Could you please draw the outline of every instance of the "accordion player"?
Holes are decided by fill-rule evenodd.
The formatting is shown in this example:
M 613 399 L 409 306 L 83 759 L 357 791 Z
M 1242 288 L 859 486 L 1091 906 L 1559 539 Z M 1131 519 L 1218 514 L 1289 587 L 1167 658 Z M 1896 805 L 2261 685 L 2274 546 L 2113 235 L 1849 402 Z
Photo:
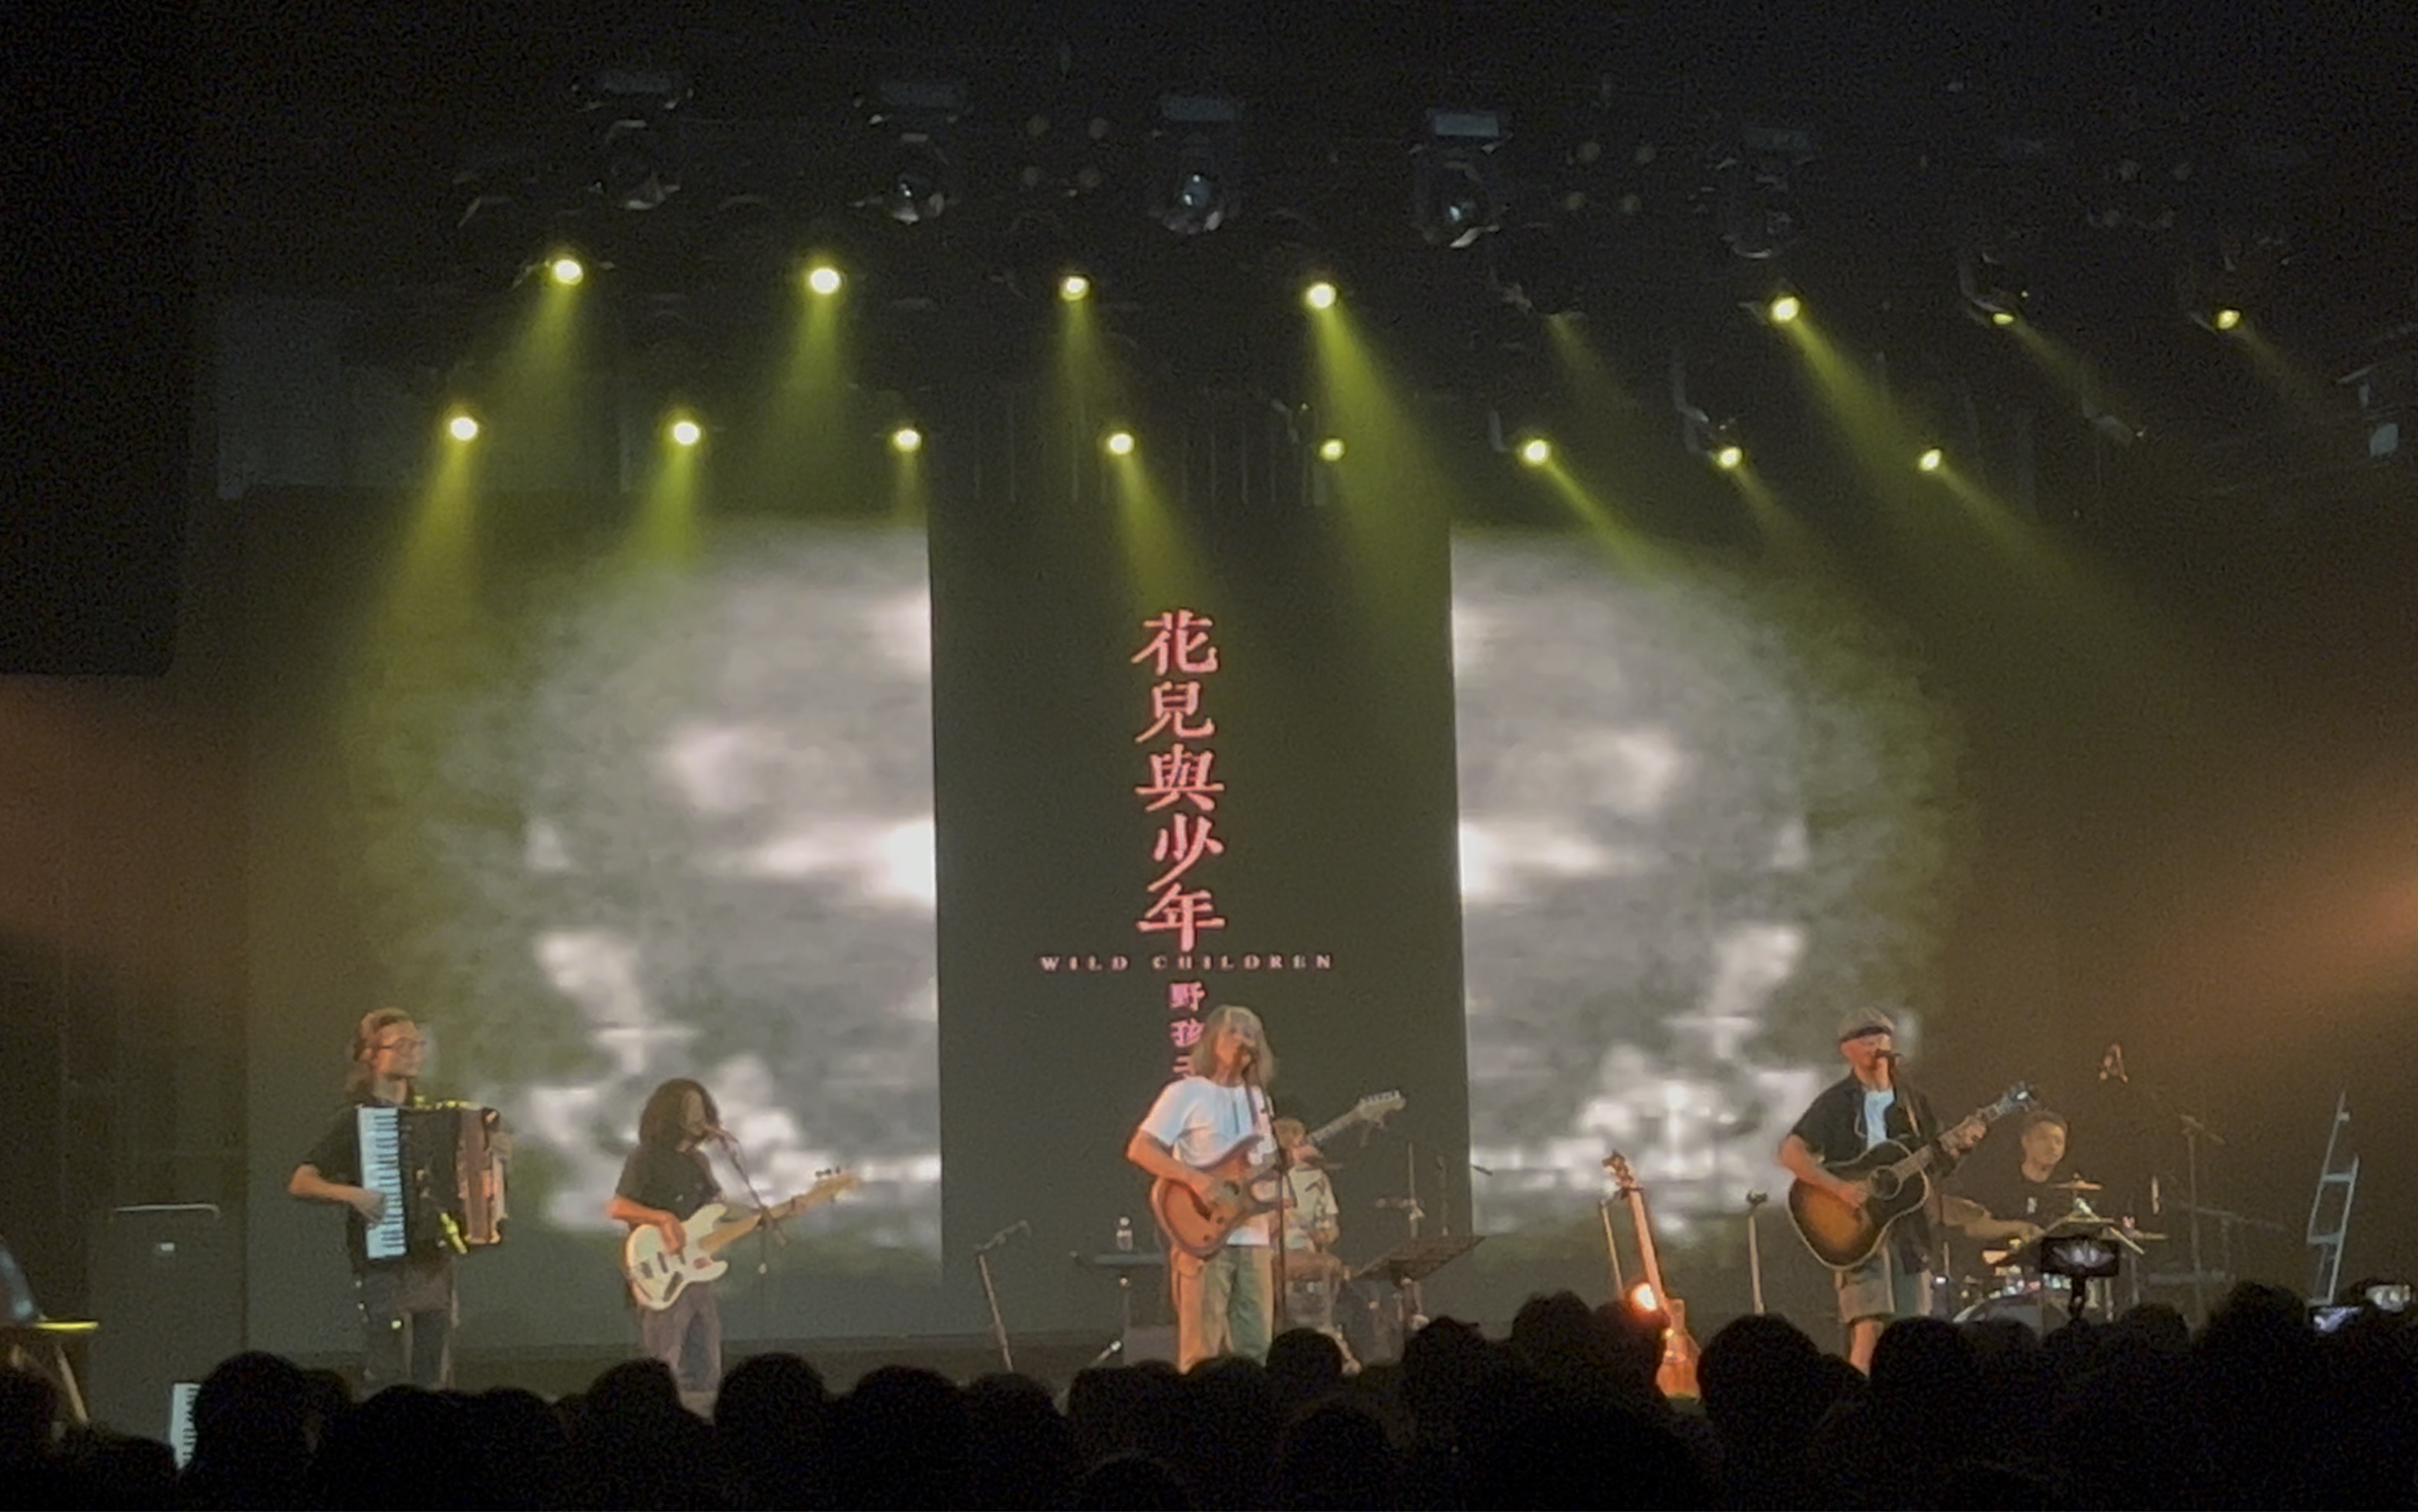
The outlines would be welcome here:
M 499 1244 L 507 1214 L 504 1162 L 499 1158 L 500 1115 L 494 1109 L 457 1104 L 404 1107 L 366 1106 L 356 1108 L 363 1185 L 387 1199 L 380 1220 L 366 1226 L 365 1245 L 368 1260 L 382 1260 L 443 1251 L 465 1254 L 472 1247 Z

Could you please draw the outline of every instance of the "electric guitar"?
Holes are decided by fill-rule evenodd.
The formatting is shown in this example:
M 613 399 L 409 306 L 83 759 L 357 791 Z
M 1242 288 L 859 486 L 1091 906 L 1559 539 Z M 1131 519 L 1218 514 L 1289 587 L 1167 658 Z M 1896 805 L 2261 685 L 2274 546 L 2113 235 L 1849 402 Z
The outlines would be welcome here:
M 1249 1135 L 1203 1168 L 1217 1183 L 1205 1199 L 1186 1184 L 1161 1177 L 1154 1183 L 1148 1202 L 1159 1227 L 1173 1247 L 1203 1260 L 1222 1249 L 1232 1229 L 1246 1219 L 1276 1207 L 1271 1178 L 1278 1164 L 1274 1156 L 1255 1163 L 1250 1154 L 1260 1137 Z M 1361 1097 L 1351 1111 L 1306 1135 L 1305 1144 L 1313 1147 L 1355 1123 L 1379 1120 L 1404 1106 L 1405 1100 L 1398 1091 Z
M 726 1203 L 707 1203 L 682 1224 L 686 1241 L 677 1252 L 667 1246 L 661 1231 L 651 1223 L 634 1228 L 624 1241 L 623 1272 L 635 1303 L 650 1310 L 666 1310 L 691 1285 L 713 1281 L 727 1272 L 729 1262 L 719 1258 L 720 1251 L 768 1221 L 777 1221 L 828 1202 L 862 1184 L 862 1178 L 846 1170 L 823 1174 L 811 1187 L 782 1203 L 729 1218 Z
M 1853 1159 L 1826 1165 L 1828 1172 L 1862 1186 L 1868 1197 L 1859 1207 L 1802 1180 L 1792 1182 L 1786 1204 L 1798 1231 L 1817 1258 L 1833 1269 L 1850 1269 L 1873 1256 L 1891 1224 L 1924 1202 L 1930 1193 L 1930 1172 L 1943 1152 L 1935 1138 L 1913 1151 L 1896 1139 L 1886 1140 Z M 1986 1125 L 2036 1100 L 2030 1085 L 2019 1083 L 1965 1122 L 1978 1121 Z
M 1697 1366 L 1701 1352 L 1686 1326 L 1685 1304 L 1667 1291 L 1660 1268 L 1645 1192 L 1623 1154 L 1615 1150 L 1604 1162 L 1631 1214 L 1648 1297 L 1642 1299 L 1667 1318 L 1661 1359 L 1655 1382 L 1665 1397 L 1698 1397 Z

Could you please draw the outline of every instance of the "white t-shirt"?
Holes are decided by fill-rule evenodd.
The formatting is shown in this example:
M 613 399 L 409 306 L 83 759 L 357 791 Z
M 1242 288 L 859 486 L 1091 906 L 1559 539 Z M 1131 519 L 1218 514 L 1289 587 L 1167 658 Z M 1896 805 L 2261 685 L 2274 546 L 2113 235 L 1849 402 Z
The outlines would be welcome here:
M 1224 1086 L 1203 1077 L 1186 1077 L 1166 1086 L 1140 1125 L 1140 1130 L 1169 1146 L 1179 1162 L 1197 1168 L 1206 1168 L 1244 1140 L 1252 1140 L 1252 1162 L 1265 1160 L 1275 1150 L 1265 1095 L 1251 1086 Z M 1238 1225 L 1228 1239 L 1230 1244 L 1267 1245 L 1272 1241 L 1272 1216 L 1263 1213 Z
M 1863 1090 L 1863 1111 L 1862 1122 L 1866 1152 L 1888 1140 L 1887 1117 L 1896 1099 L 1895 1088 L 1877 1090 L 1867 1088 Z

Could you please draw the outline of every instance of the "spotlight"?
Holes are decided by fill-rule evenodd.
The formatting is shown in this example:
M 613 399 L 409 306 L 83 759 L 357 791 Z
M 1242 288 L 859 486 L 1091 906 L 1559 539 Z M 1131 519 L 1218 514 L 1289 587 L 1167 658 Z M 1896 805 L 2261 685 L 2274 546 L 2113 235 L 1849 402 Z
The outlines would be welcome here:
M 658 209 L 681 189 L 681 146 L 675 136 L 677 111 L 689 96 L 688 82 L 679 70 L 642 69 L 602 69 L 586 81 L 587 109 L 598 111 L 604 122 L 598 133 L 597 172 L 590 184 L 613 208 L 634 213 Z
M 668 435 L 673 443 L 683 448 L 694 448 L 701 440 L 703 433 L 700 425 L 692 419 L 684 417 L 673 420 L 668 429 Z
M 547 270 L 554 283 L 564 286 L 577 285 L 585 279 L 584 264 L 574 255 L 561 254 L 550 260 Z
M 1325 280 L 1318 280 L 1308 284 L 1304 291 L 1303 298 L 1306 306 L 1314 311 L 1323 311 L 1330 309 L 1338 302 L 1339 292 L 1335 284 Z
M 1984 245 L 1977 241 L 1960 247 L 1956 255 L 1959 300 L 1967 317 L 2003 328 L 2016 325 L 2028 299 L 2028 290 L 2010 246 Z
M 940 217 L 957 197 L 955 161 L 950 147 L 951 130 L 967 108 L 963 91 L 956 83 L 931 80 L 888 80 L 879 84 L 871 124 L 894 130 L 895 135 L 878 200 L 887 216 L 902 224 L 918 224 Z
M 828 297 L 837 293 L 844 286 L 845 277 L 837 267 L 826 263 L 819 263 L 809 269 L 805 281 L 810 291 L 819 296 Z
M 1462 250 L 1500 226 L 1500 201 L 1492 155 L 1504 136 L 1500 115 L 1491 111 L 1431 109 L 1427 114 L 1424 138 L 1418 149 L 1416 173 L 1416 213 L 1422 237 L 1432 246 Z
M 1801 300 L 1794 293 L 1783 293 L 1770 300 L 1767 308 L 1767 314 L 1773 324 L 1785 324 L 1795 321 L 1801 313 Z
M 1523 465 L 1532 467 L 1541 467 L 1552 460 L 1553 452 L 1552 445 L 1545 437 L 1533 436 L 1522 442 L 1517 450 L 1517 456 Z
M 1718 468 L 1726 471 L 1734 471 L 1742 466 L 1746 459 L 1746 454 L 1742 447 L 1735 443 L 1728 443 L 1721 446 L 1711 453 L 1711 460 Z
M 1169 95 L 1162 98 L 1156 133 L 1165 155 L 1153 187 L 1149 213 L 1172 233 L 1188 236 L 1217 230 L 1240 210 L 1239 155 L 1242 109 L 1238 101 L 1223 97 Z
M 1339 437 L 1331 436 L 1321 440 L 1315 453 L 1321 461 L 1331 464 L 1339 462 L 1346 452 L 1345 442 Z
M 1092 291 L 1092 281 L 1082 273 L 1070 272 L 1062 277 L 1058 285 L 1058 293 L 1061 299 L 1069 302 L 1077 302 L 1087 298 Z
M 2238 308 L 2223 307 L 2215 310 L 2211 320 L 2214 329 L 2220 332 L 2229 332 L 2240 327 L 2244 316 Z
M 891 434 L 890 442 L 894 450 L 901 454 L 912 454 L 920 451 L 924 441 L 922 432 L 911 425 L 901 425 Z
M 1920 453 L 1916 461 L 1917 469 L 1927 474 L 1939 471 L 1944 465 L 1944 453 L 1941 449 L 1934 447 L 1925 450 Z
M 447 434 L 455 441 L 466 443 L 475 440 L 480 435 L 482 430 L 480 422 L 469 413 L 455 410 L 449 418 L 446 423 Z
M 1120 429 L 1110 433 L 1104 439 L 1105 450 L 1111 455 L 1121 457 L 1129 455 L 1135 451 L 1136 441 L 1131 432 Z

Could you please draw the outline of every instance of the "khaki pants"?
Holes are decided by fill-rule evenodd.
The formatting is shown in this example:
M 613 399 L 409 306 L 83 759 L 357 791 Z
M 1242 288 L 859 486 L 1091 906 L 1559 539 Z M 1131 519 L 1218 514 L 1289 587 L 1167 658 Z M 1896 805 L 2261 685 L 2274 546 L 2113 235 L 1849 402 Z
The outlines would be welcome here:
M 1270 1341 L 1273 1303 L 1273 1266 L 1267 1246 L 1230 1245 L 1204 1260 L 1172 1249 L 1170 1256 L 1173 1310 L 1178 1329 L 1178 1368 L 1187 1370 L 1201 1361 L 1231 1353 L 1264 1363 Z

